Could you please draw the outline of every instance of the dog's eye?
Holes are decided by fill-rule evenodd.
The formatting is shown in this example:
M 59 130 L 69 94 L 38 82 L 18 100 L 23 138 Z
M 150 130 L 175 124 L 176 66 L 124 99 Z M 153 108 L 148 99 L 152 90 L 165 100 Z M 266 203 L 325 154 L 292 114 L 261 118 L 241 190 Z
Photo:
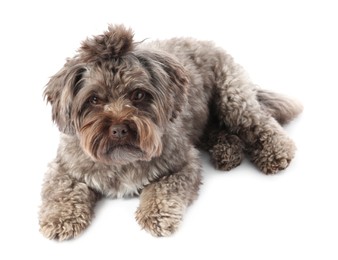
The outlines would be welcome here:
M 138 89 L 138 90 L 133 91 L 130 98 L 132 100 L 130 101 L 138 102 L 142 101 L 146 95 L 146 92 Z
M 99 102 L 99 98 L 96 96 L 94 95 L 89 98 L 89 103 L 93 105 L 97 105 Z

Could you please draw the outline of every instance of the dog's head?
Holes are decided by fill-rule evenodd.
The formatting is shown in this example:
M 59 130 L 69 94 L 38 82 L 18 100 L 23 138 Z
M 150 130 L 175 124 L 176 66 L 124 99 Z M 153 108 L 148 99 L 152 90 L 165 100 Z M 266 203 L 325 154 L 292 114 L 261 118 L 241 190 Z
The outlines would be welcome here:
M 77 136 L 84 151 L 95 160 L 106 163 L 126 164 L 138 160 L 150 160 L 162 153 L 162 136 L 168 124 L 172 123 L 180 112 L 186 101 L 186 87 L 189 82 L 188 74 L 179 62 L 168 54 L 158 51 L 141 48 L 138 44 L 133 42 L 133 32 L 122 26 L 110 26 L 104 34 L 85 40 L 75 57 L 68 60 L 62 69 L 50 79 L 44 92 L 47 99 L 52 104 L 52 115 L 60 130 L 67 134 Z

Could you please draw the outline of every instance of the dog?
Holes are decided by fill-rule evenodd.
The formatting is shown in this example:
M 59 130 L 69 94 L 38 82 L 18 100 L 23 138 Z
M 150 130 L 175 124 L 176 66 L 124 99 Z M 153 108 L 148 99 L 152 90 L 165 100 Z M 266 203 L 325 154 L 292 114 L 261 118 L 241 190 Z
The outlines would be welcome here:
M 262 173 L 271 174 L 287 168 L 295 153 L 295 146 L 281 126 L 293 119 L 302 111 L 302 106 L 297 102 L 278 94 L 260 89 L 250 81 L 242 67 L 234 62 L 230 55 L 210 42 L 186 38 L 176 38 L 163 41 L 134 42 L 132 30 L 121 25 L 110 25 L 104 33 L 84 40 L 76 55 L 68 59 L 62 69 L 50 78 L 44 92 L 45 97 L 51 105 L 52 117 L 61 132 L 60 142 L 56 158 L 50 164 L 42 187 L 42 203 L 39 215 L 40 232 L 49 239 L 65 240 L 78 236 L 90 223 L 93 217 L 95 203 L 103 196 L 113 198 L 140 196 L 140 204 L 136 212 L 136 219 L 141 227 L 155 236 L 169 236 L 178 229 L 186 209 L 197 198 L 201 180 L 201 164 L 197 148 L 202 147 L 210 152 L 212 162 L 217 169 L 229 170 L 239 165 L 245 152 Z

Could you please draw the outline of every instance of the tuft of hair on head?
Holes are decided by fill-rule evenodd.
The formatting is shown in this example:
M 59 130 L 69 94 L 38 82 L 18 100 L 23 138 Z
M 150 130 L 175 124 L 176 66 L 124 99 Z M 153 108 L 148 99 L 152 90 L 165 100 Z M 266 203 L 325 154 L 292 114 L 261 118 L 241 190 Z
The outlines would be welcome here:
M 134 34 L 132 30 L 127 28 L 122 25 L 109 25 L 107 30 L 103 34 L 99 35 L 89 38 L 82 42 L 82 45 L 79 50 L 79 55 L 81 59 L 85 62 L 94 62 L 102 60 L 108 60 L 115 59 L 122 56 L 128 52 L 133 50 L 135 45 L 133 39 Z

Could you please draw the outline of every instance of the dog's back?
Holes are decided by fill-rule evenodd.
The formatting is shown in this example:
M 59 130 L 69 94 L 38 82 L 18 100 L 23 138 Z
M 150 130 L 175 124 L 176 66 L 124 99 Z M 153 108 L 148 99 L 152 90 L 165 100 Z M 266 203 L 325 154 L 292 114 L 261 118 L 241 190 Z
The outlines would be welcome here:
M 196 144 L 205 129 L 207 121 L 213 127 L 224 123 L 217 115 L 219 112 L 215 103 L 219 103 L 219 96 L 227 95 L 226 91 L 227 87 L 222 84 L 226 81 L 240 80 L 247 81 L 248 76 L 241 66 L 234 62 L 233 58 L 222 49 L 217 47 L 212 41 L 201 41 L 191 38 L 171 38 L 173 39 L 143 43 L 140 47 L 142 48 L 156 50 L 171 54 L 176 59 L 185 67 L 190 78 L 190 83 L 188 91 L 188 105 L 181 115 L 184 123 L 185 130 L 191 133 L 191 138 Z M 302 105 L 297 101 L 280 94 L 261 89 L 252 84 L 251 89 L 252 95 L 256 96 L 256 100 L 264 111 L 273 117 L 282 125 L 288 123 L 299 115 L 303 109 Z M 206 128 L 207 132 L 213 131 Z

